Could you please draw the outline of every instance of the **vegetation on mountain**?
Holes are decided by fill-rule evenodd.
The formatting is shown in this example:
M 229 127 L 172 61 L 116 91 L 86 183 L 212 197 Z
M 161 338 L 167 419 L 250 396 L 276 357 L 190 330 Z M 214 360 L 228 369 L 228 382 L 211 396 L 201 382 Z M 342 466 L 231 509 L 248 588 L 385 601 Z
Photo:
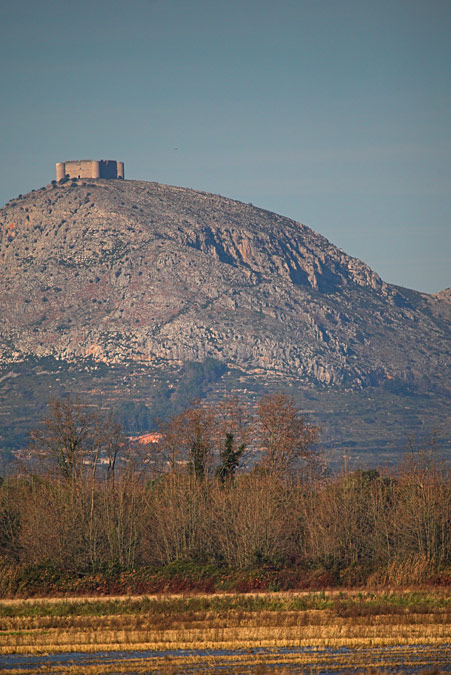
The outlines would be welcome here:
M 228 368 L 220 361 L 210 357 L 201 362 L 186 362 L 181 369 L 177 382 L 173 384 L 164 381 L 155 387 L 152 393 L 152 401 L 147 405 L 143 402 L 135 403 L 131 400 L 122 400 L 116 410 L 116 419 L 129 434 L 137 434 L 154 430 L 161 421 L 177 414 L 188 407 L 195 401 L 204 397 L 210 386 L 219 381 Z

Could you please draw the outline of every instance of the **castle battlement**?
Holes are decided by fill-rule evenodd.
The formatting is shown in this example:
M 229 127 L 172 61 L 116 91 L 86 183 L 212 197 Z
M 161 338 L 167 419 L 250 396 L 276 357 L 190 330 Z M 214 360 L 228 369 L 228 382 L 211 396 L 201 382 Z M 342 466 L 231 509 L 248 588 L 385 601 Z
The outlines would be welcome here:
M 105 179 L 115 178 L 124 179 L 124 163 L 113 160 L 75 160 L 71 161 L 61 162 L 56 164 L 56 180 L 59 181 L 66 177 L 73 178 L 107 178 Z

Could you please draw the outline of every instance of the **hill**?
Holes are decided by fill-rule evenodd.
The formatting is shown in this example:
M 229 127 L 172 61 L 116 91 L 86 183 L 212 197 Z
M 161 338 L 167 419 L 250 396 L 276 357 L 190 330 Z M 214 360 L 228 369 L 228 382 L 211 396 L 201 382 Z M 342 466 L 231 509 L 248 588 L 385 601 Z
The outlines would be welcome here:
M 285 217 L 217 195 L 147 182 L 80 179 L 51 185 L 13 200 L 0 210 L 0 309 L 2 320 L 0 335 L 0 395 L 4 411 L 0 429 L 4 445 L 14 444 L 42 406 L 48 392 L 76 391 L 128 411 L 130 428 L 135 427 L 139 409 L 145 418 L 142 427 L 150 426 L 155 406 L 167 411 L 178 396 L 178 385 L 193 362 L 206 365 L 207 374 L 197 386 L 201 395 L 220 396 L 225 392 L 250 396 L 268 388 L 289 390 L 325 427 L 326 444 L 372 452 L 395 446 L 412 431 L 438 429 L 445 441 L 450 435 L 446 412 L 449 390 L 449 293 L 429 295 L 387 284 L 364 263 L 350 256 L 307 227 Z M 390 436 L 390 428 L 397 428 L 396 439 Z

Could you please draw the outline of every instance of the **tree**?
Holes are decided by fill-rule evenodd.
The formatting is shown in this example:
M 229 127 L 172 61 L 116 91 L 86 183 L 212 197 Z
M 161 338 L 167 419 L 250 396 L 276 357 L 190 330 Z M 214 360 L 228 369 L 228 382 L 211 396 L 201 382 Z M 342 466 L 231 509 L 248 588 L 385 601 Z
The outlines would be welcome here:
M 66 548 L 62 542 L 68 540 L 71 545 L 65 552 L 78 565 L 87 565 L 92 571 L 96 570 L 102 559 L 102 551 L 105 547 L 105 535 L 108 537 L 114 525 L 115 512 L 123 501 L 121 480 L 115 481 L 116 466 L 122 450 L 127 446 L 119 425 L 115 422 L 112 414 L 104 415 L 86 407 L 79 400 L 69 398 L 50 400 L 48 414 L 41 423 L 40 427 L 32 431 L 28 454 L 34 471 L 40 469 L 56 475 L 58 481 L 43 479 L 41 492 L 49 495 L 40 501 L 41 506 L 50 508 L 54 514 L 59 510 L 56 527 L 50 517 L 44 518 L 47 529 L 45 536 L 40 538 L 45 550 L 53 551 L 52 558 L 60 554 L 56 551 Z M 36 536 L 33 521 L 37 509 L 31 509 L 29 521 L 31 525 L 28 531 L 31 537 Z
M 232 481 L 237 470 L 239 468 L 240 460 L 245 450 L 246 446 L 243 442 L 237 449 L 235 446 L 234 434 L 230 432 L 227 432 L 223 449 L 220 450 L 220 457 L 221 463 L 216 470 L 216 474 L 220 481 L 224 483 Z
M 238 470 L 245 451 L 249 444 L 253 426 L 249 411 L 237 398 L 226 398 L 214 407 L 215 425 L 215 439 L 216 453 L 219 458 L 220 463 L 216 470 L 216 475 L 222 483 L 233 480 L 235 474 Z
M 208 470 L 207 465 L 211 449 L 207 439 L 202 432 L 200 425 L 195 428 L 195 434 L 192 440 L 190 449 L 189 470 L 197 479 L 203 481 L 205 478 Z
M 119 425 L 115 422 L 111 414 L 104 416 L 88 409 L 78 401 L 69 397 L 62 399 L 52 399 L 48 404 L 49 412 L 39 427 L 31 432 L 28 453 L 35 470 L 38 464 L 48 470 L 55 471 L 62 479 L 74 483 L 87 475 L 93 480 L 100 466 L 104 468 L 109 476 L 114 477 L 115 469 L 120 450 L 124 447 L 124 439 Z
M 186 466 L 189 472 L 201 481 L 207 476 L 211 462 L 213 447 L 214 414 L 207 408 L 202 408 L 198 403 L 192 407 L 170 418 L 168 422 L 161 427 L 162 437 L 160 447 L 172 472 L 178 472 Z
M 308 424 L 304 417 L 297 408 L 292 398 L 281 393 L 264 396 L 257 405 L 257 445 L 263 453 L 260 465 L 266 473 L 283 477 L 292 475 L 307 463 L 315 466 L 320 462 L 316 448 L 319 438 L 319 427 Z

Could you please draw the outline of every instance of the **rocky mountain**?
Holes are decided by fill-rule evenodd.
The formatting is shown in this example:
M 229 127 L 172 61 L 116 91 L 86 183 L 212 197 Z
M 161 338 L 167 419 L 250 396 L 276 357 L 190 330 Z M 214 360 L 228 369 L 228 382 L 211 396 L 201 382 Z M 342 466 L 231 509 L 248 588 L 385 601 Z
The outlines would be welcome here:
M 149 182 L 81 179 L 51 185 L 13 200 L 0 210 L 0 363 L 4 379 L 3 397 L 24 364 L 47 358 L 59 364 L 107 368 L 109 375 L 120 369 L 122 379 L 139 372 L 127 390 L 138 401 L 150 396 L 142 388 L 142 377 L 168 373 L 175 374 L 185 363 L 213 358 L 235 375 L 229 387 L 237 392 L 251 389 L 249 383 L 319 394 L 322 401 L 326 395 L 385 392 L 399 396 L 419 396 L 432 401 L 443 425 L 442 413 L 449 390 L 449 290 L 433 296 L 387 284 L 363 262 L 353 258 L 304 225 L 284 217 L 222 196 Z M 108 385 L 120 397 L 120 380 Z M 17 391 L 17 407 L 22 395 Z

